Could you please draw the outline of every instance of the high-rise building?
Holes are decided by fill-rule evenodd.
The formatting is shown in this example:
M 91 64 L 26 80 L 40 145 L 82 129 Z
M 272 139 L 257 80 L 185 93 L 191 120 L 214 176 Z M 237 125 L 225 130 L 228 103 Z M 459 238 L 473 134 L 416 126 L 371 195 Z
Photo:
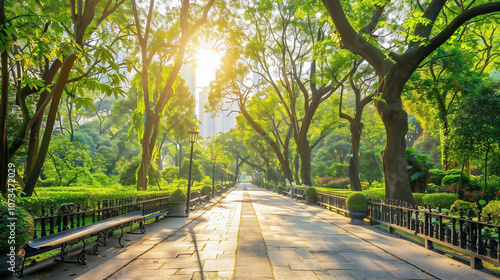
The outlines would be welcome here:
M 210 90 L 207 86 L 202 89 L 199 93 L 198 99 L 199 105 L 198 115 L 200 122 L 200 134 L 204 137 L 213 137 L 220 133 L 225 133 L 227 132 L 236 125 L 235 113 L 230 114 L 229 115 L 230 111 L 222 111 L 223 108 L 217 108 L 214 113 L 205 111 L 205 107 L 208 103 L 208 94 Z

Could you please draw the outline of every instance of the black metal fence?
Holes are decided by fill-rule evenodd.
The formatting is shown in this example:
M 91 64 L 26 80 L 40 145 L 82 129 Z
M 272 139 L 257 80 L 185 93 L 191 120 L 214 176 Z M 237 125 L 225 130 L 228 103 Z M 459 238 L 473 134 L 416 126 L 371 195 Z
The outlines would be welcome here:
M 33 239 L 55 233 L 93 223 L 108 218 L 130 213 L 141 210 L 143 215 L 150 215 L 168 210 L 169 204 L 168 194 L 164 194 L 153 194 L 109 200 L 104 200 L 97 203 L 97 208 L 89 210 L 81 210 L 79 204 L 67 203 L 63 204 L 56 210 L 53 206 L 48 209 L 42 206 L 42 213 L 40 217 L 34 217 L 35 230 Z
M 433 243 L 437 243 L 464 253 L 470 255 L 470 266 L 473 268 L 482 268 L 482 259 L 496 265 L 500 265 L 500 248 L 499 243 L 500 229 L 500 225 L 491 223 L 492 218 L 490 213 L 485 218 L 481 214 L 481 209 L 479 209 L 477 219 L 472 218 L 473 214 L 469 209 L 467 213 L 460 209 L 459 217 L 442 214 L 441 207 L 434 208 L 430 205 L 426 206 L 422 209 L 418 209 L 395 201 L 383 202 L 375 198 L 371 198 L 368 204 L 369 208 L 369 218 L 372 223 L 388 225 L 390 233 L 395 229 L 410 233 L 423 238 L 427 249 L 433 249 Z M 345 215 L 347 214 L 346 202 L 347 196 L 321 192 L 318 196 L 318 203 L 325 207 Z

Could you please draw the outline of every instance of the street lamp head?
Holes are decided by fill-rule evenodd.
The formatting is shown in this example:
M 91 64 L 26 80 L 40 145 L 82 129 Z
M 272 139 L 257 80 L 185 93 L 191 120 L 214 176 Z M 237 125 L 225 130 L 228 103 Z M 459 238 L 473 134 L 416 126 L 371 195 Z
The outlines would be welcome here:
M 212 163 L 215 164 L 216 162 L 216 158 L 212 158 Z
M 197 141 L 198 136 L 199 132 L 195 131 L 188 131 L 189 137 L 189 142 L 192 143 L 196 143 Z

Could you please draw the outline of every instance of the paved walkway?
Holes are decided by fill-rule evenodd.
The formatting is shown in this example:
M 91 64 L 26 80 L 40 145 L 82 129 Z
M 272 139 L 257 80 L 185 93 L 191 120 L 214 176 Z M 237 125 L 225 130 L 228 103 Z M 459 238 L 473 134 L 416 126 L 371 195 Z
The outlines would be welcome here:
M 29 273 L 25 279 L 76 279 L 80 280 L 109 279 L 156 279 L 375 279 L 498 279 L 479 270 L 473 270 L 464 264 L 423 248 L 404 239 L 400 239 L 369 226 L 355 226 L 348 224 L 348 219 L 315 205 L 307 205 L 260 189 L 248 183 L 243 183 L 220 202 L 191 213 L 190 218 L 169 218 L 147 227 L 148 234 L 128 236 L 126 248 L 117 248 L 112 243 L 98 256 L 88 256 L 88 266 L 49 263 L 44 269 Z

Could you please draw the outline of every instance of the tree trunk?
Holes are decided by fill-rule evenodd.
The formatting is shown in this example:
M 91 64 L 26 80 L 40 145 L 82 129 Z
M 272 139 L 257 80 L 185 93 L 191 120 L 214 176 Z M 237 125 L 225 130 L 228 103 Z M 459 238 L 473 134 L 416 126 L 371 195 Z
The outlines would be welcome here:
M 408 122 L 407 115 L 402 106 L 402 102 L 399 93 L 392 95 L 393 99 L 386 98 L 387 105 L 381 101 L 376 102 L 378 111 L 384 124 L 386 131 L 386 144 L 382 152 L 386 188 L 385 193 L 386 199 L 391 200 L 398 200 L 407 202 L 411 204 L 415 204 L 410 188 L 407 170 L 406 157 L 406 151 L 405 136 L 408 129 Z M 390 87 L 387 91 L 393 90 Z
M 302 182 L 302 184 L 309 186 L 312 186 L 311 175 L 311 153 L 310 142 L 306 139 L 304 139 L 300 145 L 300 149 L 298 149 L 300 152 L 300 157 L 301 167 L 300 171 Z
M 33 192 L 39 177 L 46 158 L 55 122 L 62 93 L 67 81 L 72 68 L 76 59 L 76 55 L 74 54 L 64 59 L 60 74 L 53 88 L 53 96 L 48 114 L 44 133 L 41 145 L 35 162 L 32 171 L 27 179 L 26 186 L 24 190 L 25 196 L 31 196 Z
M 351 153 L 352 155 L 350 159 L 349 166 L 349 176 L 351 188 L 352 191 L 362 191 L 359 174 L 360 165 L 359 162 L 359 151 L 361 132 L 362 134 L 363 123 L 355 119 L 350 125 L 351 137 Z
M 294 170 L 294 175 L 295 181 L 297 184 L 301 184 L 300 181 L 299 171 L 300 169 L 300 156 L 297 152 L 294 157 L 294 166 L 293 164 Z

